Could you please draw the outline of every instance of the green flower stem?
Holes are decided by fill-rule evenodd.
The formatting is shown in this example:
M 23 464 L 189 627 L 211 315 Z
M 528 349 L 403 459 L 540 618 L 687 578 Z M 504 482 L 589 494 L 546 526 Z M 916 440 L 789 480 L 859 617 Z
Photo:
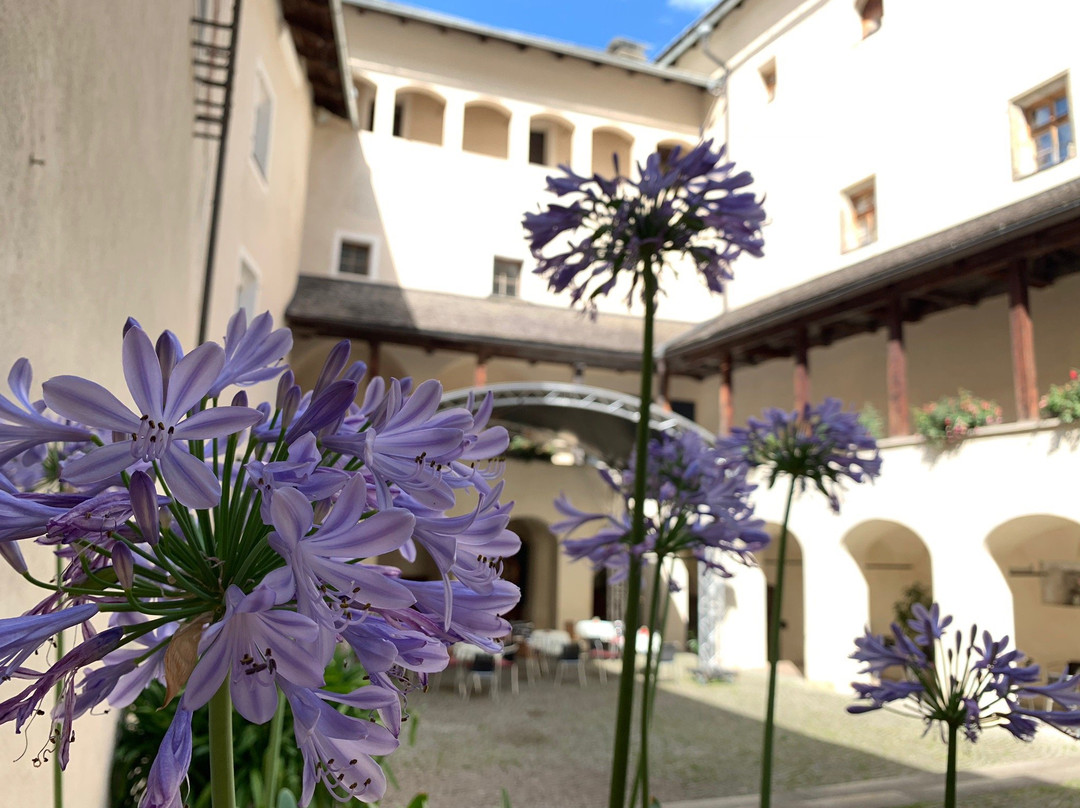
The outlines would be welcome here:
M 280 766 L 281 752 L 286 702 L 284 694 L 279 691 L 278 706 L 271 722 L 269 743 L 264 758 L 264 794 L 263 805 L 272 806 L 276 804 Z
M 54 808 L 63 808 L 63 771 L 61 767 L 61 758 L 59 754 L 53 754 L 53 802 Z M 57 657 L 59 659 L 63 657 L 65 652 L 65 644 L 63 632 L 59 632 L 55 637 Z M 61 680 L 56 685 L 54 691 L 55 702 L 58 706 L 63 696 L 64 686 Z M 58 554 L 56 561 L 57 587 L 59 586 L 63 576 L 63 562 Z M 61 726 L 58 721 L 54 726 L 54 732 L 58 732 Z M 59 748 L 59 738 L 57 744 Z
M 649 729 L 651 724 L 653 698 L 655 694 L 657 667 L 659 663 L 659 654 L 654 651 L 654 640 L 658 618 L 662 568 L 662 559 L 658 557 L 656 561 L 651 590 L 648 623 L 648 645 L 646 653 L 646 661 L 643 673 L 642 698 L 640 717 L 639 775 L 641 789 L 642 806 L 647 806 L 650 794 L 648 758 L 649 744 Z M 631 805 L 635 802 L 632 798 Z
M 780 628 L 782 607 L 789 517 L 797 478 L 793 476 L 790 482 L 778 544 L 776 585 L 774 591 L 768 639 L 768 653 L 770 668 L 762 759 L 762 768 L 760 794 L 760 808 L 769 808 L 771 799 L 772 764 L 773 756 L 775 713 L 775 702 L 779 653 Z
M 212 808 L 236 808 L 234 774 L 232 727 L 232 706 L 227 677 L 209 703 L 209 739 L 211 798 Z
M 955 723 L 949 723 L 948 749 L 944 808 L 956 808 L 957 743 L 959 725 Z
M 626 799 L 630 733 L 635 679 L 635 641 L 639 618 L 641 583 L 641 559 L 631 551 L 629 561 L 623 641 L 623 662 L 619 685 L 612 771 L 609 798 L 609 808 L 624 808 Z M 657 282 L 653 272 L 652 258 L 647 258 L 643 269 L 644 297 L 645 309 L 639 408 L 635 447 L 636 454 L 633 515 L 631 531 L 631 545 L 640 545 L 644 539 L 644 510 L 647 466 L 646 461 L 652 393 L 653 355 L 653 337 L 657 290 Z

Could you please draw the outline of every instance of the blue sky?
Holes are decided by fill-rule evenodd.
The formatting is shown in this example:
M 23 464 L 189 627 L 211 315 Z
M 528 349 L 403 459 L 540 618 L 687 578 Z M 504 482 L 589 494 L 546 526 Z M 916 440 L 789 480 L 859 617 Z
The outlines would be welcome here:
M 474 22 L 571 43 L 603 49 L 613 37 L 623 36 L 648 45 L 650 56 L 654 56 L 699 15 L 714 4 L 714 0 L 403 0 L 404 4 L 462 18 Z

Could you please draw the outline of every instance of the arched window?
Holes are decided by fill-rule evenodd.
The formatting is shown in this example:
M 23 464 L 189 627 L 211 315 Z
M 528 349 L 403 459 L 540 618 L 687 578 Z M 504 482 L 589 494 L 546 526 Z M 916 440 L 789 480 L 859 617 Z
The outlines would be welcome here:
M 411 88 L 407 88 L 398 91 L 395 97 L 393 135 L 406 139 L 438 145 L 442 145 L 445 102 L 441 97 L 428 91 Z
M 376 85 L 363 77 L 355 77 L 353 83 L 360 126 L 362 131 L 373 131 L 375 111 Z
M 554 115 L 537 115 L 530 118 L 529 147 L 529 163 L 547 166 L 569 165 L 571 159 L 571 140 L 574 126 L 567 121 Z
M 510 113 L 501 107 L 485 102 L 479 101 L 465 104 L 462 149 L 469 152 L 505 159 L 508 155 Z
M 592 144 L 592 171 L 601 176 L 611 178 L 615 177 L 617 172 L 628 176 L 631 169 L 631 151 L 634 139 L 628 134 L 618 129 L 610 128 L 601 128 L 593 131 Z M 618 168 L 616 172 L 616 159 Z
M 662 165 L 666 165 L 669 161 L 671 156 L 678 148 L 679 156 L 685 156 L 687 152 L 695 147 L 685 141 L 673 139 L 669 139 L 660 142 L 657 146 L 657 151 L 660 156 Z

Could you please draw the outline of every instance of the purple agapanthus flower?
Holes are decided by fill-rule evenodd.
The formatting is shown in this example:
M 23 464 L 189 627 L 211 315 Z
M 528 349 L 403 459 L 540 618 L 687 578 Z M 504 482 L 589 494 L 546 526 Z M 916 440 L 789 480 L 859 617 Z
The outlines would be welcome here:
M 230 385 L 247 386 L 271 379 L 285 370 L 285 365 L 276 364 L 292 349 L 292 335 L 288 329 L 273 329 L 273 319 L 268 311 L 255 317 L 249 325 L 245 311 L 242 307 L 230 318 L 224 342 L 224 363 L 208 392 L 211 397 L 218 397 L 224 389 Z
M 0 466 L 21 454 L 42 444 L 71 442 L 80 443 L 90 440 L 90 432 L 83 428 L 58 422 L 45 416 L 42 412 L 44 405 L 38 406 L 30 399 L 30 388 L 32 381 L 32 371 L 28 359 L 20 358 L 12 367 L 8 376 L 8 382 L 17 404 L 0 395 Z
M 833 510 L 839 511 L 839 497 L 844 479 L 858 483 L 873 479 L 880 475 L 881 460 L 875 439 L 860 421 L 857 413 L 843 411 L 843 404 L 838 399 L 829 398 L 819 405 L 806 405 L 801 412 L 788 412 L 774 408 L 765 411 L 761 419 L 751 418 L 747 427 L 734 427 L 730 436 L 718 440 L 718 449 L 726 455 L 751 467 L 761 467 L 768 472 L 770 486 L 782 474 L 796 480 L 803 489 L 810 481 L 827 497 Z
M 579 176 L 563 165 L 564 176 L 548 177 L 548 190 L 569 203 L 549 205 L 543 212 L 525 214 L 524 225 L 532 254 L 537 260 L 536 273 L 546 276 L 552 291 L 571 290 L 572 300 L 591 305 L 596 297 L 608 294 L 623 274 L 630 274 L 629 302 L 645 265 L 657 273 L 671 257 L 683 256 L 693 262 L 711 290 L 718 293 L 732 276 L 730 265 L 742 251 L 760 257 L 763 245 L 760 228 L 766 217 L 759 200 L 745 189 L 753 180 L 748 172 L 734 173 L 734 165 L 725 160 L 725 148 L 714 149 L 711 139 L 685 152 L 678 148 L 666 157 L 654 152 L 638 170 L 638 179 Z
M 8 679 L 31 656 L 48 640 L 59 632 L 89 620 L 97 611 L 97 605 L 85 604 L 46 614 L 24 616 L 0 619 L 0 681 Z
M 229 682 L 233 703 L 240 714 L 253 723 L 264 723 L 272 717 L 277 707 L 276 681 L 284 680 L 299 686 L 317 687 L 323 684 L 323 673 L 329 658 L 311 653 L 320 635 L 318 624 L 294 611 L 275 609 L 278 594 L 268 587 L 260 587 L 247 596 L 238 587 L 232 586 L 226 594 L 226 611 L 223 618 L 205 630 L 200 645 L 200 657 L 187 683 L 181 706 L 190 710 L 198 709 L 209 701 L 224 680 Z
M 905 703 L 921 716 L 928 727 L 938 723 L 951 739 L 960 729 L 970 741 L 976 741 L 984 727 L 1000 726 L 1021 740 L 1031 740 L 1040 721 L 1064 730 L 1080 727 L 1080 674 L 1046 686 L 1035 685 L 1042 677 L 1037 665 L 1023 665 L 1024 655 L 1018 649 L 1008 650 L 1009 638 L 994 640 L 988 632 L 983 633 L 981 646 L 975 642 L 978 631 L 974 626 L 967 635 L 957 630 L 953 643 L 946 643 L 946 627 L 953 621 L 950 616 L 942 617 L 937 603 L 929 609 L 916 602 L 906 630 L 894 623 L 890 642 L 868 630 L 865 636 L 856 639 L 856 651 L 851 657 L 863 663 L 861 673 L 874 675 L 875 681 L 852 683 L 859 700 L 847 708 L 852 714 L 873 711 L 891 703 Z M 1063 710 L 1039 711 L 1024 708 L 1019 699 L 1043 696 L 1056 702 Z
M 151 770 L 142 806 L 177 806 L 191 748 L 190 711 L 204 707 L 223 684 L 241 716 L 261 724 L 274 714 L 284 691 L 293 709 L 297 741 L 303 753 L 305 803 L 319 780 L 339 799 L 377 800 L 386 782 L 375 756 L 391 752 L 406 716 L 407 697 L 447 664 L 449 644 L 466 639 L 494 648 L 510 626 L 501 616 L 520 599 L 517 588 L 501 579 L 502 560 L 519 547 L 499 477 L 506 430 L 488 425 L 493 401 L 440 412 L 441 385 L 374 378 L 357 404 L 366 366 L 349 360 L 349 342 L 334 347 L 313 390 L 305 395 L 279 360 L 292 341 L 287 329 L 274 330 L 268 314 L 246 325 L 240 313 L 230 321 L 224 350 L 210 342 L 185 353 L 177 336 L 164 331 L 154 344 L 134 319 L 124 325 L 123 369 L 133 409 L 96 383 L 73 375 L 45 382 L 45 403 L 31 401 L 29 363 L 17 362 L 10 379 L 14 398 L 0 406 L 0 556 L 19 572 L 28 573 L 18 541 L 48 545 L 62 564 L 55 582 L 25 579 L 49 592 L 26 616 L 0 620 L 0 678 L 29 680 L 24 690 L 0 702 L 0 721 L 22 730 L 56 689 L 49 750 L 66 765 L 75 719 L 102 704 L 129 705 L 155 680 L 166 685 L 167 701 L 180 694 L 180 710 Z M 368 682 L 350 694 L 320 691 L 328 661 L 351 646 Z M 281 373 L 276 399 L 249 409 L 244 389 L 225 407 L 217 401 L 226 387 L 266 380 Z M 51 667 L 39 651 L 58 630 L 79 626 L 83 639 Z M 393 555 L 412 563 L 422 552 L 433 558 L 444 580 L 410 582 Z M 88 619 L 101 608 L 111 612 L 110 627 L 101 631 Z M 38 492 L 29 487 L 60 480 L 64 493 Z M 342 706 L 370 713 L 361 719 L 343 715 Z
M 750 496 L 755 486 L 747 482 L 745 464 L 732 461 L 696 433 L 662 433 L 648 444 L 645 491 L 656 512 L 646 519 L 644 541 L 631 547 L 630 518 L 580 511 L 561 495 L 554 506 L 566 518 L 550 526 L 556 534 L 568 536 L 592 521 L 601 526 L 590 538 L 566 538 L 562 545 L 572 559 L 587 558 L 597 567 L 606 567 L 618 581 L 625 576 L 630 553 L 640 556 L 652 552 L 662 559 L 685 551 L 693 554 L 705 567 L 725 576 L 729 574 L 722 559 L 748 564 L 751 554 L 764 548 L 770 542 L 763 521 L 754 517 Z M 607 472 L 602 477 L 622 497 L 627 515 L 632 509 L 635 464 L 633 456 L 627 469 L 620 471 L 618 482 Z
M 45 402 L 58 413 L 77 422 L 124 435 L 124 439 L 89 451 L 86 455 L 68 462 L 61 478 L 76 486 L 102 481 L 141 462 L 159 463 L 164 480 L 177 500 L 190 507 L 209 508 L 217 504 L 221 491 L 220 482 L 202 460 L 189 452 L 185 441 L 221 438 L 252 426 L 263 417 L 255 410 L 239 407 L 219 407 L 188 414 L 207 394 L 224 363 L 224 353 L 218 345 L 206 342 L 185 356 L 173 367 L 166 390 L 157 356 L 149 337 L 139 328 L 129 328 L 123 344 L 124 371 L 130 393 L 141 415 L 137 415 L 99 384 L 74 376 L 59 376 L 44 383 Z
M 387 729 L 372 722 L 344 715 L 326 702 L 331 699 L 362 709 L 376 709 L 397 701 L 396 693 L 377 687 L 363 687 L 349 697 L 283 683 L 282 688 L 289 702 L 294 718 L 294 734 L 304 760 L 300 804 L 305 807 L 312 798 L 316 782 L 321 780 L 329 792 L 340 802 L 356 799 L 365 802 L 375 802 L 383 796 L 387 778 L 372 756 L 391 754 L 398 746 L 397 738 Z
M 347 484 L 336 504 L 316 531 L 309 536 L 313 523 L 312 509 L 305 496 L 295 489 L 281 489 L 274 498 L 272 515 L 275 532 L 270 534 L 268 542 L 286 561 L 286 567 L 272 574 L 275 585 L 280 591 L 295 595 L 299 611 L 331 630 L 353 619 L 360 619 L 365 608 L 408 608 L 415 600 L 404 586 L 375 567 L 355 562 L 360 559 L 394 551 L 409 539 L 414 521 L 412 514 L 403 509 L 389 509 L 360 520 L 366 509 L 366 482 L 358 475 Z

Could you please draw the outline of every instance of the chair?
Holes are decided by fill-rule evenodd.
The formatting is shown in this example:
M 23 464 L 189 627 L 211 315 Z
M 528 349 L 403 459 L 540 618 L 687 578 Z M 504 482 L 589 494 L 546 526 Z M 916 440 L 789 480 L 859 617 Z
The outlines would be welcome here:
M 588 656 L 591 663 L 597 670 L 602 683 L 606 684 L 606 662 L 620 658 L 620 654 L 601 640 L 593 637 L 589 642 Z
M 513 694 L 519 694 L 519 683 L 517 659 L 520 647 L 516 642 L 508 645 L 504 646 L 501 656 L 497 661 L 500 670 L 509 670 L 510 674 L 511 688 Z
M 489 682 L 489 692 L 492 698 L 498 698 L 500 684 L 498 660 L 492 654 L 479 653 L 474 656 L 469 665 L 469 669 L 461 690 L 463 698 L 468 699 L 471 691 L 480 692 L 484 681 Z
M 571 667 L 575 667 L 578 672 L 579 684 L 584 687 L 586 683 L 586 673 L 585 668 L 581 663 L 581 648 L 579 644 L 575 642 L 565 643 L 557 659 L 555 680 L 556 684 L 561 682 L 563 671 Z
M 659 655 L 659 663 L 657 669 L 657 678 L 660 679 L 665 669 L 669 672 L 672 678 L 675 678 L 676 647 L 674 643 L 666 642 L 661 644 Z

